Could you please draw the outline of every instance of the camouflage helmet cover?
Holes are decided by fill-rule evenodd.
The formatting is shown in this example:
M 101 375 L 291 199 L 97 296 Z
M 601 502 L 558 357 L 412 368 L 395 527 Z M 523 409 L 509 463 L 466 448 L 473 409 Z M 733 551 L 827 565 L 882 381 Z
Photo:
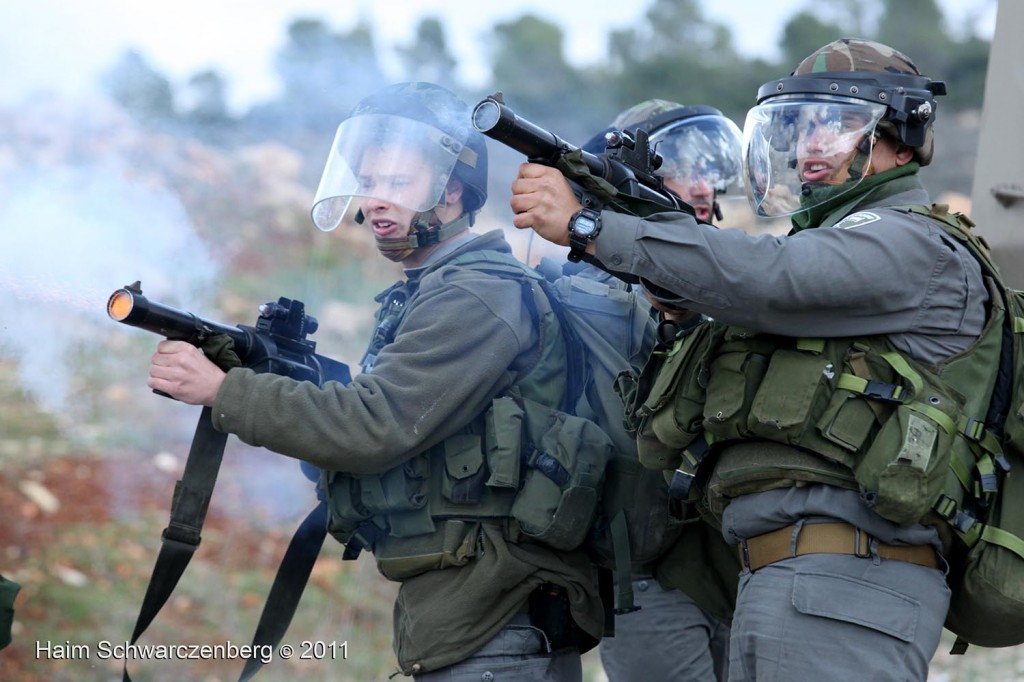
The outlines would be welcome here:
M 612 129 L 626 130 L 638 127 L 643 127 L 651 132 L 672 121 L 697 115 L 708 114 L 721 114 L 718 110 L 710 107 L 698 106 L 688 106 L 662 99 L 651 99 L 639 103 L 621 112 L 610 125 Z
M 674 122 L 697 116 L 723 116 L 719 110 L 709 106 L 693 105 L 689 106 L 666 100 L 656 98 L 637 103 L 618 114 L 611 124 L 596 134 L 581 147 L 586 151 L 597 154 L 606 152 L 606 134 L 616 130 L 634 131 L 640 129 L 652 134 Z
M 648 133 L 651 146 L 662 158 L 662 164 L 655 172 L 665 178 L 690 183 L 695 173 L 713 188 L 717 194 L 727 194 L 727 198 L 742 194 L 741 164 L 742 150 L 742 134 L 737 126 L 714 107 L 703 105 L 685 105 L 672 101 L 656 98 L 639 102 L 618 114 L 611 125 L 596 134 L 582 146 L 585 151 L 595 154 L 607 153 L 608 133 L 619 130 L 634 133 L 641 130 Z
M 803 60 L 790 75 L 795 76 L 807 76 L 820 73 L 855 72 L 870 72 L 921 77 L 920 70 L 908 56 L 897 50 L 886 45 L 873 41 L 855 38 L 842 38 L 821 47 Z M 915 148 L 915 159 L 923 166 L 931 162 L 934 149 L 934 137 L 931 125 L 926 128 L 924 143 Z M 888 121 L 883 121 L 878 126 L 880 131 L 894 138 L 899 139 L 896 127 Z
M 904 54 L 892 48 L 873 41 L 850 38 L 843 38 L 823 46 L 802 61 L 793 72 L 794 76 L 822 72 L 865 71 L 884 72 L 920 76 L 920 72 L 914 63 Z

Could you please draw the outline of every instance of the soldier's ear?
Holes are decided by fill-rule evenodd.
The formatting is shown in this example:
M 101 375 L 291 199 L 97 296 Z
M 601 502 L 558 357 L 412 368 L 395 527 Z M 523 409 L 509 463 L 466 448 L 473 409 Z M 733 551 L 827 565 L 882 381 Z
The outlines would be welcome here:
M 445 189 L 445 205 L 451 205 L 461 200 L 464 192 L 464 186 L 462 182 L 455 178 L 450 178 Z
M 914 157 L 915 150 L 907 145 L 899 144 L 896 150 L 895 157 L 896 165 L 901 166 L 905 165 L 911 161 Z

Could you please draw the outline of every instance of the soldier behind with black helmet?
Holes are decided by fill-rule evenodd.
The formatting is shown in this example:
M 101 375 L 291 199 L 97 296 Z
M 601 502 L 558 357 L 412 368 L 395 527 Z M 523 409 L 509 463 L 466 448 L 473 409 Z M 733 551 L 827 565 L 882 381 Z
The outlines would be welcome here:
M 633 566 L 633 591 L 640 610 L 617 616 L 614 636 L 603 639 L 598 650 L 609 682 L 649 681 L 654 682 L 724 682 L 728 674 L 729 615 L 715 607 L 733 600 L 738 563 L 725 551 L 716 555 L 725 559 L 725 566 L 714 566 L 734 588 L 716 601 L 706 601 L 709 585 L 696 586 L 687 580 L 691 577 L 672 570 L 656 579 L 659 561 L 676 543 L 693 544 L 700 518 L 678 518 L 680 509 L 670 518 L 667 484 L 659 471 L 646 472 L 643 503 L 653 523 L 663 515 L 666 530 L 656 556 L 648 556 Z M 721 218 L 719 200 L 743 197 L 741 167 L 742 139 L 738 127 L 718 110 L 710 106 L 684 105 L 661 99 L 645 100 L 621 112 L 610 126 L 593 137 L 582 148 L 596 154 L 606 152 L 606 136 L 620 130 L 635 136 L 638 129 L 647 132 L 651 148 L 663 158 L 657 174 L 662 177 L 666 186 L 694 208 L 697 219 L 708 223 Z M 645 292 L 658 313 L 660 342 L 670 345 L 678 334 L 684 334 L 701 321 L 701 314 L 665 305 L 649 292 Z M 713 534 L 707 534 L 712 542 L 725 544 Z M 677 582 L 686 587 L 678 590 Z
M 932 160 L 936 97 L 945 94 L 945 85 L 922 75 L 908 57 L 884 44 L 843 38 L 820 48 L 798 65 L 792 75 L 763 85 L 744 127 L 744 167 L 751 205 L 759 215 L 791 215 L 789 235 L 752 237 L 735 230 L 714 230 L 681 213 L 661 213 L 645 219 L 604 211 L 585 252 L 615 270 L 635 274 L 669 299 L 714 319 L 675 363 L 679 376 L 701 380 L 681 383 L 667 406 L 687 443 L 675 442 L 675 478 L 686 479 L 743 563 L 730 643 L 730 680 L 925 680 L 951 603 L 945 561 L 955 546 L 957 509 L 945 486 L 960 485 L 949 473 L 952 443 L 965 448 L 958 424 L 984 419 L 999 367 L 990 359 L 1000 328 L 987 325 L 989 296 L 978 261 L 933 206 L 916 173 Z M 556 243 L 569 244 L 570 219 L 580 207 L 568 186 L 546 167 L 526 163 L 513 184 L 514 223 Z
M 463 264 L 476 258 L 515 271 L 510 248 L 499 230 L 479 235 L 468 231 L 486 198 L 487 154 L 484 138 L 471 127 L 469 107 L 451 92 L 430 83 L 392 85 L 363 100 L 338 129 L 313 205 L 313 223 L 322 230 L 335 229 L 355 209 L 355 221 L 371 231 L 382 255 L 405 266 L 405 278 L 378 296 L 377 324 L 359 373 L 347 387 L 330 381 L 323 387 L 236 367 L 225 373 L 185 342 L 163 341 L 153 358 L 148 385 L 188 403 L 212 406 L 215 429 L 236 434 L 244 441 L 316 465 L 329 510 L 329 531 L 346 545 L 346 555 L 372 550 L 381 573 L 401 583 L 394 610 L 394 649 L 402 671 L 421 680 L 467 680 L 496 679 L 577 682 L 582 678 L 580 653 L 596 645 L 603 628 L 603 613 L 587 555 L 580 549 L 557 550 L 529 538 L 509 516 L 520 470 L 521 448 L 500 447 L 509 429 L 492 417 L 500 398 L 513 391 L 548 408 L 561 405 L 565 384 L 565 350 L 558 335 L 541 327 L 534 301 L 526 298 L 522 281 Z

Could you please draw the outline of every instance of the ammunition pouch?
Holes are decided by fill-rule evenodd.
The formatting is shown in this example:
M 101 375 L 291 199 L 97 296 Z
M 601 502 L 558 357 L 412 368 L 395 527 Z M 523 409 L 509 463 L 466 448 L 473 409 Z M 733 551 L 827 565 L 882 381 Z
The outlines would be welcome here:
M 860 490 L 867 502 L 882 516 L 901 525 L 924 520 L 948 485 L 951 461 L 967 468 L 966 479 L 980 454 L 963 435 L 964 425 L 982 408 L 971 403 L 943 375 L 900 354 L 885 338 L 845 339 L 795 339 L 765 335 L 708 323 L 651 361 L 642 376 L 633 411 L 642 463 L 649 466 L 676 470 L 673 477 L 702 482 L 696 489 L 685 489 L 684 499 L 699 501 L 707 495 L 712 522 L 732 497 L 802 482 L 817 482 Z M 985 359 L 994 335 L 984 333 L 978 358 Z M 975 376 L 958 365 L 948 369 L 948 376 Z M 703 463 L 715 460 L 714 473 Z
M 584 543 L 595 518 L 607 464 L 613 456 L 613 444 L 595 423 L 515 395 L 495 398 L 487 412 L 463 432 L 450 437 L 437 446 L 380 475 L 359 476 L 327 471 L 322 477 L 329 513 L 328 531 L 347 547 L 346 558 L 355 558 L 362 548 L 373 550 L 382 575 L 397 581 L 430 570 L 464 565 L 479 553 L 481 523 L 501 523 L 508 542 L 534 541 L 559 550 L 574 550 Z

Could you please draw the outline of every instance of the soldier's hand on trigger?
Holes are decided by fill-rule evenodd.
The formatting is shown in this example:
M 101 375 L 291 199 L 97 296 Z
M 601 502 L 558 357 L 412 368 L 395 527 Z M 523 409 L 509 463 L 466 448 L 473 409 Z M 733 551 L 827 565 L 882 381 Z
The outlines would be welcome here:
M 158 344 L 156 353 L 152 357 L 147 385 L 154 390 L 161 391 L 187 404 L 212 406 L 225 376 L 225 372 L 206 356 L 203 350 L 184 341 L 164 340 Z
M 515 215 L 513 219 L 514 226 L 520 229 L 532 229 L 540 236 L 546 240 L 559 245 L 568 246 L 568 226 L 570 218 L 582 208 L 568 182 L 559 170 L 539 164 L 526 163 L 521 165 L 517 177 L 512 185 L 512 197 L 509 203 Z

